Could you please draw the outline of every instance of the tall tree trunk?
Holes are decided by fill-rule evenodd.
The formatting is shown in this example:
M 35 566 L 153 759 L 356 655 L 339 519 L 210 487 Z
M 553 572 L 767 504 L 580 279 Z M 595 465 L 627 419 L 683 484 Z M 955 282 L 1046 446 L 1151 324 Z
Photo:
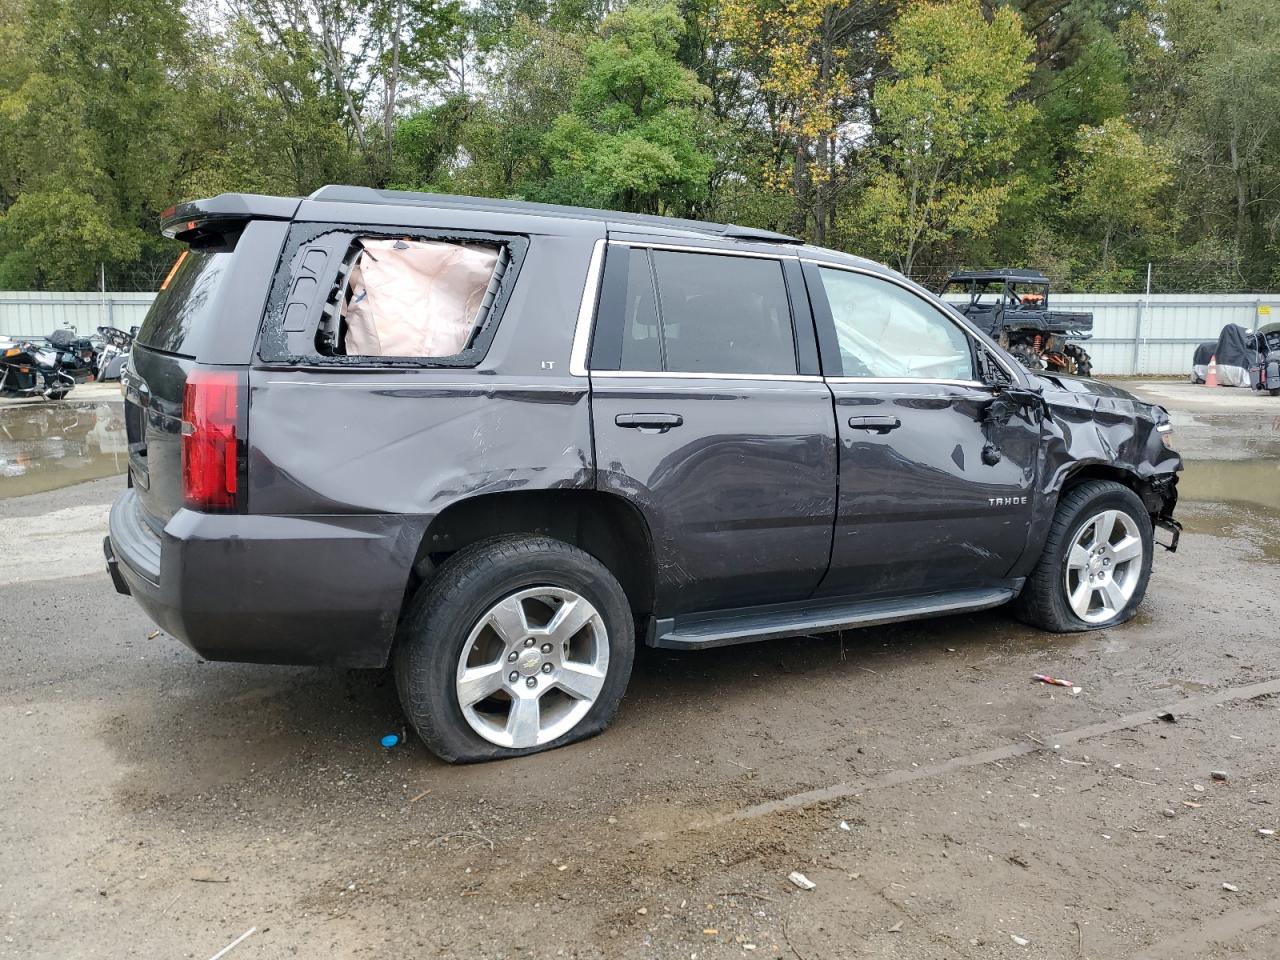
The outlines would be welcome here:
M 900 258 L 900 271 L 910 279 L 916 253 L 917 227 L 915 222 L 919 188 L 919 175 L 913 172 L 906 215 L 907 233 L 907 241 L 905 255 Z
M 835 191 L 835 139 L 833 134 L 825 133 L 820 135 L 816 144 L 815 167 L 818 173 L 815 178 L 814 227 L 813 239 L 815 244 L 822 245 L 826 243 L 828 222 L 831 216 Z M 827 108 L 831 108 L 834 95 L 832 88 L 836 67 L 835 62 L 833 9 L 829 6 L 823 11 L 819 40 L 818 75 L 818 94 Z
M 354 134 L 364 157 L 368 160 L 368 146 L 360 116 L 355 106 L 343 69 L 342 54 L 332 35 L 331 25 L 327 12 L 321 4 L 317 3 L 316 11 L 321 27 L 321 39 L 326 65 L 334 82 L 340 91 L 344 102 L 345 109 L 352 124 Z
M 804 140 L 797 137 L 794 154 L 792 179 L 795 206 L 789 231 L 797 235 L 803 235 L 808 217 L 807 211 L 808 207 L 809 181 L 807 166 L 807 152 Z
M 1236 195 L 1236 220 L 1235 237 L 1237 256 L 1243 255 L 1248 234 L 1248 182 L 1239 150 L 1239 127 L 1233 123 L 1229 143 L 1230 159 Z
M 393 160 L 393 140 L 400 74 L 400 61 L 401 37 L 403 26 L 403 0 L 396 0 L 393 33 L 391 38 L 392 52 L 390 71 L 384 83 L 384 105 L 383 130 L 385 149 L 386 173 L 390 173 Z
M 813 201 L 812 205 L 814 222 L 813 235 L 813 242 L 818 245 L 824 245 L 827 214 L 826 205 L 827 195 L 830 185 L 828 173 L 827 149 L 828 145 L 826 137 L 818 137 L 815 146 L 815 160 L 814 165 L 818 173 L 813 179 Z

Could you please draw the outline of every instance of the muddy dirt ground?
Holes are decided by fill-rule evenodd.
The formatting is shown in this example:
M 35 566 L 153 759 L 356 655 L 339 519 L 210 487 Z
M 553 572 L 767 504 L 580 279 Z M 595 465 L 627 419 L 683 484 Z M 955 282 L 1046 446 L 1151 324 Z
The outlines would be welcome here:
M 1180 515 L 1189 528 L 1177 555 L 1160 553 L 1140 617 L 1119 629 L 1059 638 L 1022 628 L 1005 611 L 692 654 L 643 651 L 618 722 L 602 737 L 543 756 L 475 767 L 446 767 L 413 741 L 387 752 L 378 738 L 403 728 L 392 685 L 384 674 L 203 663 L 112 591 L 99 559 L 106 506 L 121 487 L 120 460 L 116 398 L 0 409 L 0 889 L 0 958 L 181 957 L 208 960 L 251 928 L 226 959 L 463 957 L 818 958 L 1280 958 L 1280 834 L 1280 780 L 1280 400 L 1150 382 L 1136 388 L 1172 409 L 1187 465 Z M 1040 672 L 1074 680 L 1080 693 L 1030 682 Z M 798 869 L 817 885 L 803 892 L 786 879 Z

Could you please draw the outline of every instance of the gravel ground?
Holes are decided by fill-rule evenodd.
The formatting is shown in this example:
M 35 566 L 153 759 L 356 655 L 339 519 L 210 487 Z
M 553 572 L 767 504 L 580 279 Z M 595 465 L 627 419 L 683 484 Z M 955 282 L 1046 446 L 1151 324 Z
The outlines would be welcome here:
M 414 742 L 387 752 L 378 739 L 404 724 L 386 674 L 206 663 L 154 627 L 100 572 L 100 514 L 122 485 L 118 477 L 57 486 L 110 457 L 112 401 L 94 398 L 92 423 L 77 415 L 5 440 L 4 428 L 38 415 L 0 410 L 0 463 L 28 463 L 0 479 L 0 752 L 0 958 L 185 957 L 207 960 L 251 928 L 226 959 L 462 957 L 847 958 L 1203 958 L 1280 957 L 1280 837 L 1259 832 L 1280 829 L 1280 665 L 1280 401 L 1147 382 L 1137 388 L 1171 408 L 1188 465 L 1179 512 L 1189 528 L 1177 555 L 1160 554 L 1141 614 L 1122 628 L 1060 638 L 1023 628 L 1003 611 L 690 654 L 643 651 L 617 724 L 600 738 L 546 755 L 474 767 L 447 767 Z M 1081 693 L 1031 683 L 1032 672 L 1071 678 Z M 84 431 L 65 472 L 50 461 Z M 787 880 L 795 870 L 817 885 L 803 891 Z

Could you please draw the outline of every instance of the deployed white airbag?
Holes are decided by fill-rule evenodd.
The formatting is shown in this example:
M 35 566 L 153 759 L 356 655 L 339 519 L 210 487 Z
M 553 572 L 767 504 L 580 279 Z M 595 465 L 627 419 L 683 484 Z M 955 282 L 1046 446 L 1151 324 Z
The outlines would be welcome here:
M 466 348 L 495 269 L 499 254 L 498 248 L 434 241 L 364 239 L 360 241 L 362 249 L 350 273 L 349 293 L 344 314 L 347 324 L 344 352 L 348 355 L 371 355 L 417 357 L 443 357 L 456 355 Z

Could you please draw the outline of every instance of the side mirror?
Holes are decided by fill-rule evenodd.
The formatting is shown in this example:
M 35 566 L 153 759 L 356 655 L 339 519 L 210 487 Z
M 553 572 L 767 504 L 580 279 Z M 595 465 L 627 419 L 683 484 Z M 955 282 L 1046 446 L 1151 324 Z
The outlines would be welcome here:
M 1014 386 L 1014 381 L 1007 371 L 983 345 L 978 344 L 976 350 L 977 367 L 980 378 L 983 383 L 994 388 L 1003 389 Z

